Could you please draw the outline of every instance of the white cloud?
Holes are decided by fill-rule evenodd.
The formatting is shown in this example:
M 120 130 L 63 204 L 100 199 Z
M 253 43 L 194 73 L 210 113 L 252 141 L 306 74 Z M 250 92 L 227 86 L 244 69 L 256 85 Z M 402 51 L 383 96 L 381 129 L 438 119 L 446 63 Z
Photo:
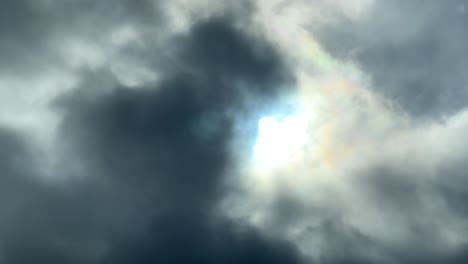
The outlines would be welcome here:
M 445 168 L 468 158 L 466 148 L 468 141 L 464 134 L 468 126 L 468 109 L 448 118 L 443 124 L 434 120 L 420 124 L 392 106 L 391 102 L 369 89 L 368 75 L 356 66 L 353 62 L 336 59 L 321 48 L 308 26 L 321 16 L 306 16 L 307 11 L 323 6 L 317 5 L 310 7 L 305 2 L 287 1 L 282 10 L 274 9 L 284 2 L 257 1 L 260 7 L 257 19 L 265 32 L 289 61 L 297 76 L 296 99 L 297 111 L 306 116 L 314 116 L 314 120 L 309 123 L 307 148 L 300 158 L 278 167 L 275 161 L 270 172 L 254 170 L 256 164 L 242 166 L 240 185 L 245 189 L 242 194 L 229 197 L 224 205 L 230 216 L 246 220 L 268 233 L 288 238 L 299 246 L 305 254 L 314 257 L 333 256 L 336 245 L 332 238 L 328 238 L 326 226 L 329 221 L 336 221 L 379 244 L 403 250 L 409 246 L 416 251 L 430 250 L 444 254 L 450 254 L 468 242 L 468 226 L 465 220 L 452 212 L 441 189 L 440 183 L 452 181 L 444 173 Z M 374 1 L 325 1 L 329 5 L 334 6 L 354 19 L 361 17 Z M 378 258 L 374 253 L 363 251 L 359 253 L 371 258 Z M 289 201 L 290 211 L 281 204 L 284 199 Z M 283 149 L 268 149 L 272 153 Z M 366 246 L 360 243 L 355 247 Z M 342 241 L 346 238 L 336 238 Z

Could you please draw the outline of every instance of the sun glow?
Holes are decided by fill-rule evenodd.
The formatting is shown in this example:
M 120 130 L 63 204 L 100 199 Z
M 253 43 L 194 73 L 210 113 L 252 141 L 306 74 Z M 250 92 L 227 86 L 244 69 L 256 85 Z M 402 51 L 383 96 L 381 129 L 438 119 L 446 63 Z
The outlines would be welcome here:
M 306 134 L 307 124 L 305 119 L 296 115 L 292 115 L 284 117 L 266 116 L 261 118 L 258 122 L 258 133 L 256 143 L 254 146 L 254 156 L 256 163 L 262 167 L 268 167 L 272 168 L 280 166 L 301 153 L 301 150 L 306 141 Z

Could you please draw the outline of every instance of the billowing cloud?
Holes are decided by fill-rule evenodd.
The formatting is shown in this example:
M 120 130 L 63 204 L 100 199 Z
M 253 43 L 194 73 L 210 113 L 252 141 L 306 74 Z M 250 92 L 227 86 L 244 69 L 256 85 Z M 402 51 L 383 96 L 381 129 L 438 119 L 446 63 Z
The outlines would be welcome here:
M 0 235 L 0 263 L 442 263 L 466 263 L 468 237 L 466 173 L 468 113 L 465 94 L 465 5 L 464 1 L 304 0 L 275 1 L 255 0 L 230 3 L 209 0 L 189 1 L 73 1 L 5 1 L 0 13 Z

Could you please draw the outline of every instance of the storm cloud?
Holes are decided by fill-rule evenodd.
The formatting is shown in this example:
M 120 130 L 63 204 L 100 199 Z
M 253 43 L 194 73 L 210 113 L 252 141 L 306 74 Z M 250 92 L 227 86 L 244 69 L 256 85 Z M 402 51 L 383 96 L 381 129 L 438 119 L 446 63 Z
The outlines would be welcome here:
M 466 160 L 468 156 L 465 132 L 468 127 L 466 80 L 466 3 L 460 0 L 440 1 L 359 0 L 349 1 L 241 1 L 235 4 L 209 0 L 189 1 L 107 1 L 5 0 L 0 9 L 0 227 L 0 263 L 300 263 L 336 264 L 345 263 L 465 263 L 468 259 L 468 224 Z

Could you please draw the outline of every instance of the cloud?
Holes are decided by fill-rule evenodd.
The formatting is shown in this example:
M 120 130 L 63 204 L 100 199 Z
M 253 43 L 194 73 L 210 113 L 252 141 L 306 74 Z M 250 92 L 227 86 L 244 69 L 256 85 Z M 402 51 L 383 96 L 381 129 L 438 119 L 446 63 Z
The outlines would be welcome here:
M 376 1 L 361 19 L 354 21 L 343 16 L 335 23 L 328 24 L 318 35 L 325 48 L 338 57 L 354 56 L 365 72 L 371 74 L 373 81 L 373 89 L 395 100 L 406 111 L 413 115 L 427 118 L 438 117 L 455 113 L 465 107 L 466 97 L 466 54 L 464 46 L 466 39 L 465 29 L 467 22 L 467 17 L 463 7 L 468 3 L 464 1 L 431 1 L 422 3 L 421 1 Z
M 74 102 L 63 125 L 66 138 L 70 137 L 69 142 L 75 142 L 80 160 L 96 166 L 89 168 L 91 173 L 96 173 L 97 181 L 115 189 L 117 195 L 129 198 L 127 210 L 133 211 L 132 207 L 140 208 L 133 217 L 141 218 L 142 225 L 136 233 L 131 229 L 124 232 L 123 238 L 109 253 L 109 263 L 195 262 L 208 263 L 236 263 L 240 261 L 250 263 L 299 263 L 301 259 L 293 246 L 264 238 L 253 230 L 236 226 L 223 218 L 215 209 L 221 192 L 224 173 L 229 166 L 230 158 L 226 144 L 232 133 L 232 122 L 227 111 L 233 107 L 240 107 L 243 88 L 252 96 L 267 97 L 275 94 L 275 86 L 268 86 L 274 81 L 287 81 L 287 74 L 283 73 L 282 64 L 266 45 L 260 54 L 252 48 L 247 38 L 232 27 L 228 20 L 214 18 L 196 25 L 181 42 L 179 63 L 183 65 L 154 87 L 150 86 L 137 89 L 118 88 L 94 99 L 90 102 L 73 97 Z M 210 127 L 203 127 L 204 119 L 209 119 Z M 237 82 L 247 83 L 242 88 Z
M 53 113 L 59 113 L 54 131 L 55 138 L 48 146 L 48 151 L 53 151 L 55 160 L 51 168 L 44 170 L 37 144 L 10 133 L 2 137 L 2 196 L 3 234 L 0 240 L 2 263 L 27 263 L 34 261 L 53 263 L 174 263 L 178 262 L 217 263 L 302 263 L 302 258 L 291 243 L 268 237 L 245 224 L 232 222 L 217 211 L 216 207 L 223 190 L 223 180 L 230 163 L 228 140 L 232 133 L 233 121 L 228 111 L 244 107 L 242 100 L 247 95 L 267 99 L 278 93 L 280 83 L 292 81 L 280 58 L 268 44 L 248 36 L 234 26 L 230 19 L 211 17 L 194 24 L 190 31 L 174 36 L 172 49 L 167 50 L 166 67 L 153 66 L 165 75 L 159 80 L 147 81 L 143 85 L 129 86 L 104 64 L 91 67 L 87 64 L 75 65 L 78 80 L 71 89 L 48 97 L 47 109 Z M 26 128 L 20 126 L 14 129 L 21 131 Z M 98 28 L 107 22 L 99 21 Z
M 246 163 L 240 181 L 241 190 L 226 201 L 225 210 L 230 216 L 247 220 L 264 232 L 293 241 L 303 253 L 319 264 L 352 261 L 359 263 L 403 263 L 428 262 L 461 263 L 466 249 L 466 218 L 459 204 L 466 191 L 453 185 L 463 186 L 464 169 L 460 166 L 466 158 L 464 137 L 460 134 L 464 129 L 466 111 L 463 104 L 457 105 L 441 101 L 435 110 L 427 98 L 410 105 L 401 100 L 411 100 L 412 89 L 404 84 L 404 79 L 410 77 L 427 84 L 445 78 L 439 89 L 424 86 L 426 96 L 441 97 L 452 91 L 463 93 L 463 82 L 458 83 L 441 68 L 451 68 L 450 63 L 433 72 L 430 56 L 414 57 L 425 49 L 420 45 L 408 51 L 403 45 L 410 43 L 426 44 L 421 38 L 432 37 L 441 47 L 440 52 L 454 52 L 456 58 L 465 56 L 461 49 L 448 49 L 448 45 L 458 45 L 438 35 L 424 34 L 426 25 L 438 9 L 438 4 L 423 6 L 416 2 L 407 3 L 375 1 L 360 16 L 346 17 L 337 10 L 334 18 L 317 27 L 302 17 L 304 9 L 298 2 L 282 10 L 274 9 L 275 15 L 265 13 L 266 18 L 279 17 L 280 23 L 263 24 L 293 69 L 297 81 L 293 99 L 296 103 L 292 114 L 307 118 L 308 141 L 296 157 L 290 158 L 279 167 L 266 172 L 255 163 Z M 407 63 L 419 67 L 426 77 L 415 76 L 399 70 Z M 373 48 L 382 62 L 382 68 L 365 60 Z M 390 83 L 379 82 L 380 76 L 396 83 L 401 97 L 393 96 Z M 380 47 L 392 47 L 398 53 L 405 53 L 399 60 Z M 385 19 L 399 23 L 408 23 L 408 27 L 400 29 Z M 428 12 L 409 17 L 419 6 Z M 379 38 L 375 34 L 382 31 L 385 26 L 389 34 Z M 393 59 L 401 66 L 391 68 Z M 465 102 L 463 98 L 454 99 L 449 102 Z M 288 142 L 288 139 L 277 138 L 276 140 Z M 457 5 L 451 4 L 444 12 Z M 440 115 L 447 116 L 440 122 Z
M 468 113 L 465 107 L 464 48 L 465 3 L 461 1 L 386 1 L 382 0 L 242 1 L 232 4 L 208 0 L 190 1 L 29 1 L 6 1 L 0 13 L 0 149 L 0 263 L 332 263 L 465 263 L 467 258 L 466 158 Z M 259 120 L 272 120 L 276 125 L 269 128 L 288 132 L 270 134 L 275 142 L 258 162 L 254 154 Z M 294 131 L 287 130 L 281 120 L 295 120 Z M 274 164 L 268 164 L 269 152 L 285 151 L 284 155 L 274 155 Z M 295 143 L 294 148 L 279 148 Z

